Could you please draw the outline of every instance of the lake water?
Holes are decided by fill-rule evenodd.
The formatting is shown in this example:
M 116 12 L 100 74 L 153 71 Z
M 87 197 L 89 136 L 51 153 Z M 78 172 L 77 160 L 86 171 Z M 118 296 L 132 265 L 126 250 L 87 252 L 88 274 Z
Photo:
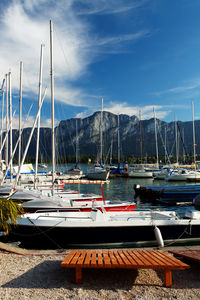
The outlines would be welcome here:
M 140 199 L 134 199 L 134 184 L 138 184 L 142 186 L 166 186 L 183 185 L 187 182 L 166 182 L 165 180 L 161 180 L 145 179 L 141 179 L 116 177 L 109 179 L 109 183 L 103 184 L 104 195 L 106 200 L 117 201 L 123 201 L 121 202 L 130 201 L 136 201 L 136 209 L 146 209 L 173 210 L 177 212 L 181 216 L 183 216 L 186 209 L 190 208 L 190 206 L 176 206 L 154 205 L 150 203 L 145 203 L 138 200 Z M 66 184 L 66 188 L 74 189 L 81 193 L 90 193 L 101 194 L 101 188 L 99 184 Z M 68 164 L 67 167 L 64 165 L 57 165 L 56 170 L 61 172 L 65 171 L 73 166 L 72 164 Z M 84 173 L 86 173 L 90 165 L 82 164 L 80 166 Z M 51 170 L 51 165 L 49 165 L 47 170 Z

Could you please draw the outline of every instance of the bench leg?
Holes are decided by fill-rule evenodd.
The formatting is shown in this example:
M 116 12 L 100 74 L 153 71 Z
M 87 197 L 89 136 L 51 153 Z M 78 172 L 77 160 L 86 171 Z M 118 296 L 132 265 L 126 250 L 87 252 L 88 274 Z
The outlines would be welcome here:
M 76 278 L 76 284 L 81 284 L 82 282 L 82 268 L 76 268 L 75 270 L 76 276 L 75 274 Z
M 172 273 L 170 269 L 165 269 L 164 274 L 165 272 L 165 286 L 167 287 L 171 287 L 172 285 Z

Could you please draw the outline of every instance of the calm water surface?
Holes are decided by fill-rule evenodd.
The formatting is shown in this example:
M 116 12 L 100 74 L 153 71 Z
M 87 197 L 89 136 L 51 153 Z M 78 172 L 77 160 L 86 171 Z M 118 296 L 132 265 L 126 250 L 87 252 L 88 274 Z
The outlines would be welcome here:
M 117 177 L 119 178 L 115 178 L 109 179 L 109 183 L 104 184 L 103 186 L 105 198 L 106 200 L 117 201 L 123 201 L 121 202 L 130 201 L 136 201 L 136 209 L 146 209 L 173 210 L 183 216 L 186 209 L 190 208 L 190 206 L 175 206 L 153 205 L 150 203 L 143 203 L 138 199 L 134 199 L 134 184 L 138 184 L 144 186 L 166 186 L 183 185 L 187 182 L 178 182 L 174 183 L 161 180 L 145 179 L 123 178 Z M 99 184 L 70 184 L 65 186 L 67 188 L 74 189 L 81 193 L 90 193 L 101 194 L 101 188 Z M 55 170 L 63 172 L 70 168 L 74 165 L 68 164 L 67 166 L 63 165 L 58 165 Z M 80 166 L 84 173 L 88 173 L 87 172 L 89 165 L 85 165 L 81 164 Z M 47 170 L 51 170 L 51 165 L 49 165 Z

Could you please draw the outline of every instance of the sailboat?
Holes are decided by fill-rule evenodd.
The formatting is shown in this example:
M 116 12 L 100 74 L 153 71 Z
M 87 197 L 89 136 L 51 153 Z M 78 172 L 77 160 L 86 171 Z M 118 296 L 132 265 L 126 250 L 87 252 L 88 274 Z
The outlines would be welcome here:
M 103 115 L 103 96 L 101 99 L 102 104 L 101 115 L 100 132 L 100 162 L 101 163 L 97 164 L 89 169 L 87 175 L 88 179 L 93 180 L 102 180 L 104 181 L 108 179 L 110 171 L 105 168 L 104 169 L 103 162 L 103 142 L 102 137 L 103 131 L 102 133 Z
M 153 178 L 153 172 L 145 169 L 142 163 L 142 136 L 141 119 L 141 111 L 139 112 L 140 128 L 140 150 L 141 160 L 141 164 L 136 165 L 132 166 L 129 167 L 128 172 L 128 176 L 134 178 Z
M 195 170 L 188 170 L 183 168 L 172 171 L 166 178 L 167 181 L 200 181 L 200 173 L 197 169 L 196 171 L 196 151 L 195 147 L 196 147 L 195 137 L 195 133 L 194 116 L 194 104 L 192 100 L 192 115 L 193 133 L 193 146 L 194 162 Z M 178 158 L 177 161 L 178 163 Z
M 78 133 L 78 129 L 77 118 L 76 120 L 76 162 L 75 166 L 74 166 L 67 171 L 66 174 L 76 178 L 81 178 L 83 176 L 83 172 L 80 167 L 79 164 L 79 142 Z
M 118 115 L 118 128 L 117 133 L 118 149 L 118 164 L 117 166 L 113 166 L 111 163 L 111 158 L 110 160 L 110 164 L 108 168 L 110 169 L 110 176 L 112 177 L 119 176 L 123 176 L 127 175 L 128 171 L 128 164 L 126 161 L 123 167 L 120 166 L 120 159 L 121 161 L 120 154 L 120 124 L 119 113 Z M 111 151 L 112 149 L 113 139 L 111 145 Z M 112 155 L 112 150 L 110 154 Z

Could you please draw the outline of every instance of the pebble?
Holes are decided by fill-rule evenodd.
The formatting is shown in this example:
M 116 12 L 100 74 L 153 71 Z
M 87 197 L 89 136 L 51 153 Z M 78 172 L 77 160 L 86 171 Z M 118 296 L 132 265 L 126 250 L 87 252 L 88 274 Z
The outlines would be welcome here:
M 139 300 L 162 299 L 200 299 L 200 263 L 190 262 L 191 268 L 186 270 L 178 270 L 172 271 L 173 283 L 172 288 L 167 288 L 163 286 L 164 275 L 162 270 L 105 270 L 97 269 L 83 270 L 83 285 L 76 285 L 74 282 L 75 275 L 74 270 L 64 269 L 60 265 L 65 256 L 64 254 L 51 255 L 50 253 L 46 255 L 18 255 L 14 254 L 0 253 L 0 299 L 5 300 L 10 299 L 21 300 L 39 299 L 43 300 L 52 299 L 56 300 L 71 299 L 75 300 L 116 299 L 128 300 L 133 299 Z

